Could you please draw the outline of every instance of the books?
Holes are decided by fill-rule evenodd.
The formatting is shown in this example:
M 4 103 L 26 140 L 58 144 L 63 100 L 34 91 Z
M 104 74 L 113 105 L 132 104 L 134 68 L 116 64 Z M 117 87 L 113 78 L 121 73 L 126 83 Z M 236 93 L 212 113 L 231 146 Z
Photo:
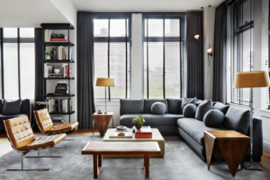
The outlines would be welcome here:
M 44 32 L 44 42 L 50 42 L 51 38 L 52 30 L 45 29 Z
M 52 117 L 53 124 L 64 124 L 65 122 L 66 121 L 61 118 L 63 117 Z
M 72 66 L 71 65 L 63 64 L 63 68 L 62 66 L 63 70 L 63 77 L 68 78 L 72 77 Z
M 152 131 L 150 126 L 141 126 L 143 127 L 139 130 L 137 130 L 134 126 L 133 129 L 135 128 L 135 138 L 152 138 Z
M 45 79 L 46 77 L 50 77 L 49 76 L 54 70 L 54 66 L 53 66 L 49 64 L 44 64 L 44 75 Z
M 72 111 L 72 100 L 70 99 L 49 99 L 49 113 L 67 113 Z

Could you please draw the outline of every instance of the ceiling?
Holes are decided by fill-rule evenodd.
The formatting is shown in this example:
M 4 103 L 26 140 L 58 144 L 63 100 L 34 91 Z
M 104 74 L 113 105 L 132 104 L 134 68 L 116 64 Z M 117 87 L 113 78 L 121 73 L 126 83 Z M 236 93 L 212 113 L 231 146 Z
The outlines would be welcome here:
M 217 6 L 226 0 L 71 0 L 71 1 L 77 10 L 85 11 L 102 12 L 183 12 L 195 10 L 200 10 L 202 6 L 203 7 L 208 7 L 208 5 Z
M 64 23 L 69 21 L 63 15 L 50 1 L 51 0 L 1 0 L 0 11 L 0 27 L 40 27 L 41 22 L 42 23 Z

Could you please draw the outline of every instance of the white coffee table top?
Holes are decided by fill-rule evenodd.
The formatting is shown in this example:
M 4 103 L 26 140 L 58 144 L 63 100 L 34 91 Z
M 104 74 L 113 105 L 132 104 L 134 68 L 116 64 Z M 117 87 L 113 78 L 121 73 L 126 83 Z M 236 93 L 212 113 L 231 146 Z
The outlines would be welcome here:
M 104 136 L 103 141 L 165 141 L 164 139 L 157 128 L 152 128 L 152 138 L 135 138 L 133 133 L 133 137 L 131 138 L 109 138 L 109 135 L 116 131 L 115 127 L 114 129 L 107 129 L 107 131 L 105 135 Z M 129 129 L 130 132 L 132 132 L 132 129 Z

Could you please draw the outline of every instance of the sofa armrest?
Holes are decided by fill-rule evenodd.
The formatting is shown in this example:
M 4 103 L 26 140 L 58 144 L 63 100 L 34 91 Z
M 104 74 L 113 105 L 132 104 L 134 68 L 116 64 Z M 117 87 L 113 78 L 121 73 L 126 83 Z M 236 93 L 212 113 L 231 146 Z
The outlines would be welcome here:
M 259 157 L 263 155 L 263 143 L 262 126 L 262 121 L 260 119 L 254 118 L 253 119 L 253 156 L 255 156 Z M 249 137 L 250 135 L 250 130 L 249 128 L 248 135 Z M 248 153 L 250 153 L 250 150 L 248 150 Z
M 30 121 L 30 100 L 28 99 L 24 99 L 23 101 L 22 99 L 21 108 L 21 114 L 27 114 L 27 115 Z

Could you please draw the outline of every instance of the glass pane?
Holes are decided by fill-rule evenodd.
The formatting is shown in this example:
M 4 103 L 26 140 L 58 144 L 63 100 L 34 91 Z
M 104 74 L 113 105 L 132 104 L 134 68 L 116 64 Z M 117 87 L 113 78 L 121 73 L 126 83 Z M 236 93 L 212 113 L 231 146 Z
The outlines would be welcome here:
M 113 37 L 124 37 L 126 36 L 126 32 L 125 27 L 126 29 L 125 20 L 126 19 L 111 19 L 110 24 L 110 36 Z M 128 19 L 127 21 L 127 33 L 128 31 Z
M 94 36 L 97 37 L 104 37 L 108 36 L 108 19 L 94 19 Z
M 17 32 L 18 34 L 17 29 L 18 28 L 3 28 L 3 34 L 4 38 L 17 38 Z
M 148 19 L 148 31 L 149 37 L 159 37 L 163 36 L 163 19 Z M 145 20 L 145 29 L 146 27 L 145 31 L 146 37 L 147 35 L 147 20 Z
M 94 45 L 94 51 L 95 69 L 95 80 L 99 77 L 107 78 L 108 76 L 108 65 L 107 61 L 108 61 L 107 57 L 108 47 L 108 43 L 99 43 L 95 42 Z M 95 94 L 95 98 L 105 98 L 105 91 L 104 87 L 100 87 L 94 86 Z M 108 93 L 108 91 L 106 92 Z M 108 98 L 108 94 L 107 95 Z
M 35 44 L 33 43 L 21 43 L 20 46 L 20 69 L 21 77 L 20 75 L 21 83 L 21 96 L 24 100 L 24 98 L 34 99 L 35 79 Z
M 4 84 L 5 82 L 4 89 L 5 99 L 12 99 L 14 100 L 19 98 L 18 85 L 18 50 L 17 43 L 4 43 Z
M 34 28 L 20 28 L 20 37 L 23 38 L 34 38 L 35 33 L 34 32 Z
M 124 42 L 120 42 L 116 43 L 111 43 L 110 46 L 110 69 L 111 69 L 110 73 L 110 77 L 113 78 L 114 78 L 115 86 L 110 88 L 111 92 L 111 98 L 125 98 L 126 86 L 126 60 L 125 62 L 126 56 L 126 46 Z M 128 45 L 128 50 L 129 48 L 129 43 Z
M 179 20 L 180 21 L 179 19 L 165 19 L 165 36 L 168 37 L 179 37 L 179 32 L 180 34 L 179 28 L 180 24 Z
M 149 98 L 163 98 L 163 42 L 149 42 L 148 45 L 149 45 L 148 50 L 149 48 Z
M 180 47 L 179 42 L 166 42 L 165 45 L 165 60 L 166 58 L 165 65 L 165 93 L 166 98 L 180 98 L 180 92 L 181 94 L 180 85 Z

